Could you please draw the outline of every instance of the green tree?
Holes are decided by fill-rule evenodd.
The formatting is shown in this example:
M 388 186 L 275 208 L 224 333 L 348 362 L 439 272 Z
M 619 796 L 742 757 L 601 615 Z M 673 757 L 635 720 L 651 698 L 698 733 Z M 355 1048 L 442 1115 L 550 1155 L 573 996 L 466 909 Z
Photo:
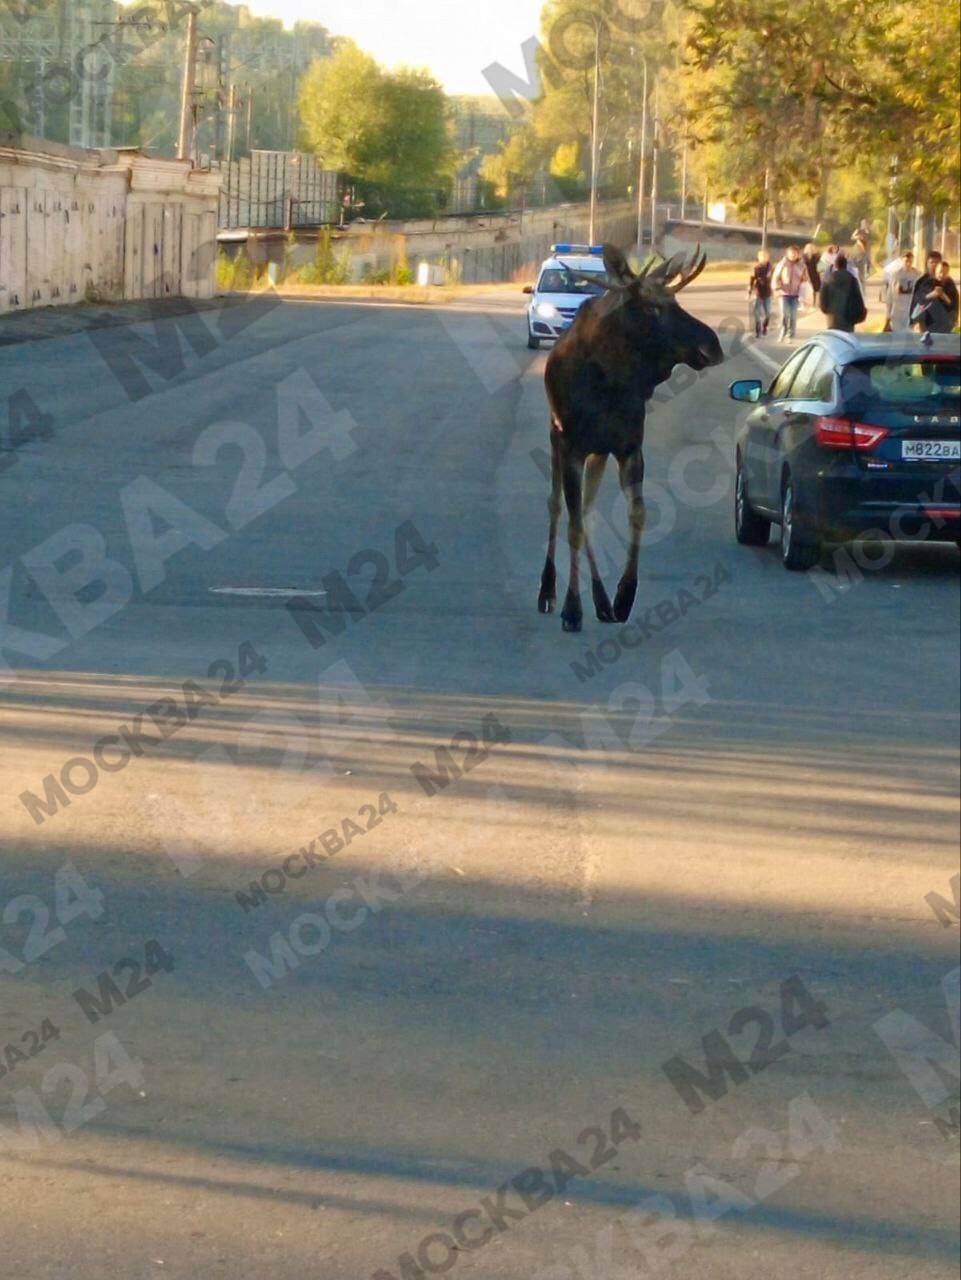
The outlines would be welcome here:
M 706 167 L 745 208 L 758 204 L 765 166 L 772 169 L 772 184 L 780 196 L 818 192 L 823 206 L 831 170 L 854 168 L 886 185 L 889 161 L 899 159 L 894 198 L 918 201 L 932 207 L 957 206 L 958 193 L 959 108 L 957 86 L 960 7 L 952 0 L 795 0 L 788 12 L 778 0 L 687 0 L 690 14 L 685 35 L 685 104 L 690 128 L 706 151 Z
M 408 68 L 389 73 L 351 42 L 344 42 L 331 59 L 314 63 L 303 78 L 299 98 L 302 138 L 306 147 L 317 153 L 327 168 L 338 169 L 357 182 L 371 212 L 385 211 L 399 217 L 435 212 L 450 181 L 453 152 L 449 136 L 446 100 L 442 89 L 427 72 Z
M 330 60 L 313 62 L 301 82 L 298 99 L 302 140 L 309 149 L 317 153 L 327 168 L 339 170 L 361 176 L 378 150 L 378 135 L 382 116 L 380 95 L 384 77 L 375 60 L 352 42 L 345 42 Z
M 551 152 L 536 134 L 532 126 L 528 125 L 519 130 L 503 145 L 497 154 L 487 157 L 481 168 L 481 176 L 493 184 L 497 196 L 508 201 L 522 199 L 530 190 L 538 174 L 545 170 Z

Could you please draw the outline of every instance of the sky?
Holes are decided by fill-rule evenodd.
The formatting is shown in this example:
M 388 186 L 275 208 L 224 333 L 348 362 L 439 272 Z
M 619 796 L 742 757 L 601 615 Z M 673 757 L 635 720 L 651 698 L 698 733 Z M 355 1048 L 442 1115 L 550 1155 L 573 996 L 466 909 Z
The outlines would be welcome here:
M 525 70 L 521 44 L 537 32 L 543 0 L 480 0 L 480 4 L 469 4 L 461 0 L 244 0 L 256 16 L 281 17 L 288 26 L 298 19 L 318 21 L 334 34 L 350 37 L 379 61 L 389 66 L 400 64 L 428 67 L 450 93 L 488 93 L 492 91 L 482 75 L 483 68 L 496 61 L 520 75 Z

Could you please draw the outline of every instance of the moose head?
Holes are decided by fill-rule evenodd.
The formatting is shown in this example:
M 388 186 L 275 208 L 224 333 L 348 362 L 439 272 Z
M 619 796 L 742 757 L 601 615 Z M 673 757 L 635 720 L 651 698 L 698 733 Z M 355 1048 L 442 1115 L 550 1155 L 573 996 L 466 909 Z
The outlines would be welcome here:
M 718 339 L 713 329 L 692 316 L 680 306 L 676 295 L 701 274 L 707 260 L 698 247 L 690 258 L 681 253 L 656 264 L 650 260 L 638 274 L 632 271 L 623 252 L 610 244 L 604 250 L 604 261 L 610 283 L 605 311 L 610 324 L 618 329 L 621 340 L 635 356 L 642 357 L 641 366 L 650 374 L 655 385 L 667 379 L 676 365 L 685 363 L 697 371 L 720 363 L 725 359 Z

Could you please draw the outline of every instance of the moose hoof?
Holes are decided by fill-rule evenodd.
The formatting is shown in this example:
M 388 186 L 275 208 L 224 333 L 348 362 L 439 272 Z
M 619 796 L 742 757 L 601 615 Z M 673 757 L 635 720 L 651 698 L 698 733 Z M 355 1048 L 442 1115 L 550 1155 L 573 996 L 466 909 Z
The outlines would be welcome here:
M 538 611 L 542 614 L 550 614 L 554 612 L 556 605 L 556 597 L 542 594 L 538 600 Z
M 615 619 L 609 598 L 602 584 L 598 583 L 592 591 L 593 602 L 597 619 L 603 623 L 613 623 Z
M 636 596 L 636 584 L 631 584 L 626 588 L 621 586 L 617 592 L 614 605 L 614 617 L 618 623 L 626 623 L 631 616 Z
M 582 619 L 583 615 L 581 601 L 579 594 L 569 590 L 565 598 L 562 615 L 563 631 L 568 632 L 580 632 L 582 627 Z

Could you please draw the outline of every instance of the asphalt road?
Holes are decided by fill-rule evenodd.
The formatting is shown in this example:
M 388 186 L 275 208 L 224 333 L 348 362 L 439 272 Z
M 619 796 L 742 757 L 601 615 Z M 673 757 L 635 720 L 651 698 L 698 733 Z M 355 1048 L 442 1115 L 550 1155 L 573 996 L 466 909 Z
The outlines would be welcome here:
M 957 1273 L 957 919 L 951 884 L 958 858 L 958 552 L 951 545 L 901 549 L 879 568 L 826 561 L 807 578 L 733 542 L 730 381 L 778 355 L 742 344 L 740 293 L 693 289 L 689 305 L 724 331 L 729 362 L 699 377 L 680 373 L 648 417 L 649 530 L 632 628 L 601 627 L 588 610 L 581 637 L 534 609 L 546 528 L 544 359 L 524 350 L 521 308 L 491 300 L 441 309 L 298 303 L 198 318 L 179 373 L 173 346 L 153 369 L 123 360 L 130 334 L 169 344 L 174 321 L 0 349 L 0 380 L 23 442 L 0 474 L 2 720 L 0 907 L 0 1217 L 4 1273 L 21 1280 L 476 1277 L 480 1280 L 928 1279 Z M 626 521 L 613 473 L 605 479 L 597 535 L 613 588 Z

